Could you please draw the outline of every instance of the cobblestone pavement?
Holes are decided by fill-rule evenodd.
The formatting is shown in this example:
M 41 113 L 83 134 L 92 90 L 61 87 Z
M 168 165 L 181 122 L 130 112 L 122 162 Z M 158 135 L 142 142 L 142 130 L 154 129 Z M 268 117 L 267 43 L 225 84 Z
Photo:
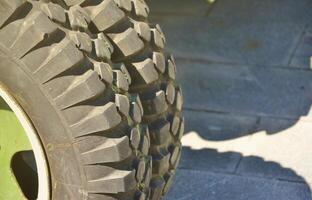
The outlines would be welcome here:
M 167 50 L 177 57 L 178 75 L 183 87 L 185 102 L 185 111 L 187 131 L 183 139 L 183 155 L 175 182 L 166 200 L 311 200 L 312 170 L 312 73 L 310 65 L 310 57 L 312 53 L 312 2 L 308 0 L 219 0 L 213 5 L 208 4 L 206 0 L 148 0 L 152 11 L 151 21 L 161 25 L 167 37 L 168 46 Z

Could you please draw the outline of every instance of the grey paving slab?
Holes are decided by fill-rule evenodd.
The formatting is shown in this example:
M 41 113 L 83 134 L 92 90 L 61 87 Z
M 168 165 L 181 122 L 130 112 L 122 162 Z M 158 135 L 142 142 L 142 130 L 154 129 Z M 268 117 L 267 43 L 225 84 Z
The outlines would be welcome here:
M 257 133 L 259 131 L 265 131 L 268 135 L 273 134 L 277 134 L 286 129 L 288 129 L 292 127 L 297 124 L 299 119 L 293 119 L 291 120 L 279 118 L 263 117 L 263 115 L 260 119 L 256 129 Z
M 232 175 L 218 174 L 206 172 L 187 170 L 178 170 L 175 182 L 166 199 L 167 200 L 311 200 L 309 187 L 305 184 L 280 181 L 249 177 L 245 177 Z
M 214 10 L 210 13 L 209 17 L 223 18 L 225 19 L 232 18 L 237 20 L 250 21 L 255 21 L 268 20 L 272 22 L 275 21 L 287 22 L 291 21 L 296 23 L 300 22 L 309 23 L 312 16 L 312 14 L 310 11 L 312 5 L 310 0 L 305 0 L 298 1 L 290 0 L 264 0 L 260 1 L 256 0 L 218 0 L 215 5 Z
M 211 112 L 197 111 L 185 110 L 184 115 L 187 123 L 185 128 L 186 132 L 194 131 L 200 133 L 202 137 L 208 140 L 212 140 L 219 141 L 231 139 L 248 135 L 253 133 L 257 130 L 260 119 L 260 117 L 254 116 L 245 116 L 236 114 L 228 113 L 217 113 Z
M 285 169 L 287 168 L 282 168 L 279 163 L 273 162 L 263 162 L 262 158 L 250 156 L 251 157 L 243 157 L 241 161 L 237 170 L 237 173 L 245 176 L 247 175 L 251 176 L 264 177 L 277 179 L 281 179 L 291 181 L 296 181 L 305 182 L 304 178 L 303 178 L 299 176 L 293 170 Z
M 184 15 L 188 15 L 205 16 L 211 7 L 212 4 L 210 2 L 209 4 L 207 0 L 156 0 L 152 0 L 148 2 L 152 14 L 169 14 Z
M 289 128 L 296 124 L 299 119 L 294 119 L 290 120 L 288 119 L 267 117 L 263 116 L 251 115 L 244 115 L 237 113 L 219 113 L 206 111 L 184 110 L 184 114 L 186 121 L 186 133 L 189 132 L 194 131 L 200 134 L 204 139 L 212 141 L 220 141 L 233 139 L 244 136 L 253 134 L 260 131 L 266 131 L 267 134 L 274 134 Z
M 266 117 L 245 116 L 226 113 L 215 113 L 199 111 L 184 111 L 184 115 L 186 118 L 186 133 L 195 132 L 204 140 L 209 141 L 214 141 L 224 143 L 221 141 L 230 141 L 237 138 L 246 136 L 256 134 L 260 131 L 264 131 L 268 134 L 277 134 L 294 126 L 298 122 L 295 120 L 290 120 Z M 183 147 L 183 151 L 180 168 L 187 169 L 193 169 L 205 171 L 214 171 L 235 173 L 237 168 L 237 173 L 250 176 L 265 177 L 295 181 L 301 181 L 302 179 L 294 171 L 283 168 L 278 164 L 274 162 L 264 162 L 260 157 L 242 157 L 241 153 L 233 152 L 220 153 L 217 149 L 210 148 L 202 148 L 199 150 L 195 150 L 190 147 Z M 297 129 L 288 135 L 280 137 L 297 137 L 296 134 L 298 130 Z M 290 143 L 283 146 L 282 148 L 289 147 L 287 148 L 292 148 L 291 142 L 297 142 L 294 140 L 289 140 Z M 297 157 L 299 157 L 299 152 L 310 151 L 310 149 L 305 149 L 302 145 L 302 150 L 298 149 Z M 192 140 L 195 148 L 198 144 L 198 141 Z M 303 159 L 307 160 L 308 157 L 301 153 Z M 240 144 L 247 147 L 246 142 L 241 142 Z M 307 138 L 308 138 L 308 134 L 301 134 Z M 258 141 L 252 141 L 252 137 L 249 141 L 249 143 Z M 255 154 L 259 153 L 260 149 L 255 151 Z M 279 153 L 274 150 L 275 155 Z M 287 157 L 283 159 L 287 161 Z
M 312 72 L 304 70 L 291 70 L 276 68 L 255 67 L 244 65 L 234 66 L 230 64 L 222 64 L 195 62 L 190 61 L 184 60 L 177 60 L 178 66 L 178 77 L 183 87 L 186 108 L 191 108 L 201 110 L 219 111 L 223 112 L 238 113 L 261 116 L 279 116 L 283 118 L 291 118 L 295 119 L 305 115 L 309 112 L 312 101 Z
M 290 66 L 301 68 L 311 69 L 310 60 L 311 55 L 312 57 L 312 29 L 310 26 L 305 33 L 292 59 L 291 60 Z
M 185 101 L 186 133 L 182 140 L 183 152 L 175 183 L 166 200 L 300 200 L 312 200 L 308 183 L 312 184 L 312 162 L 310 141 L 312 137 L 310 118 L 298 119 L 311 113 L 312 95 L 312 71 L 307 70 L 312 49 L 311 29 L 312 15 L 312 2 L 308 0 L 295 1 L 291 0 L 220 0 L 212 7 L 207 7 L 203 0 L 159 0 L 150 2 L 152 13 L 152 21 L 161 24 L 167 36 L 169 50 L 178 56 L 178 76 L 183 88 Z
M 312 185 L 312 157 L 310 153 L 312 149 L 311 143 L 312 139 L 312 123 L 306 119 L 302 119 L 289 126 L 282 129 L 274 134 L 268 134 L 267 131 L 258 131 L 245 136 L 221 141 L 216 141 L 210 140 L 205 137 L 206 132 L 189 131 L 183 136 L 182 141 L 183 146 L 188 148 L 193 152 L 187 153 L 190 155 L 201 155 L 203 160 L 207 159 L 205 152 L 210 152 L 212 148 L 217 152 L 216 157 L 222 157 L 223 155 L 234 154 L 240 154 L 244 156 L 238 166 L 237 173 L 244 175 L 259 177 L 266 177 L 291 181 L 299 181 L 298 177 L 303 177 L 304 181 Z M 266 122 L 261 122 L 258 124 L 267 124 L 272 126 L 273 123 L 279 124 L 283 126 L 285 122 L 280 119 L 272 119 L 270 120 L 261 120 L 264 121 L 270 121 L 270 123 Z M 196 162 L 200 163 L 200 157 L 194 162 L 196 167 Z M 202 118 L 202 123 L 209 123 L 209 122 Z M 278 127 L 278 125 L 274 125 L 273 127 Z M 189 160 L 191 161 L 192 157 L 190 156 Z M 205 170 L 209 170 L 208 166 Z
M 235 1 L 231 0 L 221 0 L 216 4 L 207 17 L 189 16 L 175 16 L 153 15 L 152 21 L 161 24 L 167 36 L 168 42 L 168 50 L 182 57 L 189 57 L 209 60 L 217 62 L 223 62 L 251 64 L 261 64 L 277 66 L 288 66 L 292 55 L 298 45 L 305 26 L 308 22 L 312 20 L 311 16 L 306 14 L 312 9 L 312 2 L 307 0 L 298 1 L 286 0 L 279 0 L 273 1 L 269 0 L 261 1 L 239 0 Z
M 206 171 L 223 172 L 230 173 L 234 173 L 239 162 L 241 158 L 241 154 L 233 152 L 224 153 L 220 153 L 215 149 L 210 149 L 194 150 L 188 147 L 183 147 L 181 160 L 180 163 L 179 168 L 184 169 L 188 169 Z

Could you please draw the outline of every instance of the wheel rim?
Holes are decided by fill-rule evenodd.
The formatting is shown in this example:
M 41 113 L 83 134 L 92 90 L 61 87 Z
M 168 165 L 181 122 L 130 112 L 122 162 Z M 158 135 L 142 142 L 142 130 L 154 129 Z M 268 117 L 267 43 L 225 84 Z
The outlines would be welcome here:
M 30 120 L 21 107 L 5 87 L 0 84 L 0 162 L 0 199 L 13 199 L 17 200 L 22 199 L 31 199 L 48 200 L 50 197 L 50 182 L 48 166 L 43 147 L 37 133 Z

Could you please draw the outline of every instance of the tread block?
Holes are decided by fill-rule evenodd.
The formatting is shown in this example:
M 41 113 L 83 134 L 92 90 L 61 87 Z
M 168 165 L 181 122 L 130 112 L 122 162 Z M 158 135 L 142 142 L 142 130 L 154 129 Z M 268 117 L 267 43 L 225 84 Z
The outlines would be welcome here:
M 137 192 L 135 199 L 136 200 L 146 200 L 147 199 L 147 195 L 145 193 L 141 192 Z
M 186 119 L 182 118 L 179 130 L 179 133 L 178 137 L 180 140 L 183 136 L 185 129 L 185 120 Z
M 170 165 L 170 158 L 171 156 L 169 152 L 168 152 L 164 155 L 165 154 L 161 154 L 153 155 L 153 173 L 156 174 L 162 175 L 166 173 L 169 169 Z
M 153 178 L 151 182 L 151 186 L 152 190 L 151 191 L 151 195 L 150 200 L 158 200 L 162 198 L 162 192 L 165 185 L 165 180 L 161 177 L 156 177 L 158 178 Z
M 130 28 L 125 31 L 121 33 L 115 34 L 109 34 L 108 36 L 112 39 L 119 50 L 121 52 L 122 56 L 127 57 L 135 54 L 140 51 L 144 48 L 144 44 L 142 40 L 140 39 L 138 33 L 132 28 Z
M 174 84 L 169 83 L 166 88 L 166 98 L 169 104 L 173 104 L 175 99 L 175 92 L 176 94 L 175 87 L 172 85 Z
M 141 134 L 138 128 L 134 127 L 131 131 L 130 135 L 130 139 L 132 147 L 136 149 L 138 149 L 141 141 Z
M 92 49 L 92 42 L 88 34 L 80 32 L 70 32 L 70 37 L 72 40 L 80 50 L 84 51 L 88 53 L 91 53 Z
M 78 29 L 86 30 L 88 29 L 88 25 L 90 21 L 90 19 L 88 15 L 80 6 L 76 5 L 71 7 L 70 8 L 68 12 L 69 21 L 71 26 L 74 30 L 80 30 Z
M 88 195 L 88 199 L 86 200 L 119 200 L 116 198 L 112 197 L 105 194 L 98 194 L 94 193 L 94 194 L 89 193 Z
M 97 56 L 102 59 L 111 59 L 111 56 L 114 50 L 114 49 L 107 37 L 102 33 L 100 33 L 99 35 L 98 33 L 98 38 L 94 40 L 95 51 Z
M 140 109 L 140 112 L 143 117 L 144 113 L 144 112 L 141 100 L 140 99 L 139 95 L 132 95 L 132 97 L 133 101 L 137 103 Z
M 42 41 L 48 36 L 57 30 L 57 26 L 51 22 L 49 18 L 41 12 L 39 11 L 35 11 L 35 12 L 28 16 L 25 20 L 21 28 L 20 29 L 16 39 L 12 45 L 11 48 L 15 52 L 16 56 L 20 58 L 24 56 L 32 49 L 38 44 Z
M 115 2 L 118 6 L 119 7 L 129 12 L 130 10 L 131 12 L 132 7 L 131 0 L 115 0 Z
M 139 95 L 132 95 L 131 100 L 132 98 L 131 107 L 131 111 L 130 113 L 131 117 L 135 123 L 140 123 L 142 119 L 142 117 L 144 114 L 143 108 Z
M 129 137 L 125 136 L 121 138 L 106 138 L 102 143 L 87 151 L 81 154 L 82 162 L 87 165 L 93 164 L 104 163 L 118 162 L 122 161 L 130 156 L 132 151 L 129 145 Z M 79 144 L 82 145 L 83 143 Z
M 175 116 L 170 119 L 171 125 L 170 129 L 172 134 L 174 135 L 178 135 L 177 134 L 180 126 L 181 120 L 179 117 Z
M 123 63 L 120 67 L 120 71 L 124 74 L 127 80 L 129 85 L 131 85 L 132 81 L 132 80 L 131 76 L 129 72 L 124 64 Z
M 141 160 L 137 163 L 136 172 L 136 178 L 138 182 L 141 182 L 143 179 L 145 174 L 146 168 L 146 162 L 145 160 Z
M 172 171 L 170 172 L 169 172 L 164 176 L 166 183 L 163 190 L 163 194 L 166 194 L 169 190 L 169 189 L 173 182 L 175 175 L 176 174 Z
M 141 110 L 140 106 L 138 102 L 131 102 L 130 111 L 130 115 L 134 122 L 138 124 L 139 123 L 142 121 L 142 108 Z
M 159 24 L 156 24 L 156 28 L 157 30 L 160 34 L 162 39 L 163 39 L 164 43 L 166 42 L 166 38 L 164 33 L 162 29 Z
M 85 168 L 88 180 L 87 186 L 89 194 L 90 193 L 109 193 L 114 194 L 122 192 L 126 192 L 132 190 L 136 185 L 135 175 L 135 171 L 127 171 L 114 169 L 106 166 L 96 165 L 92 165 L 90 166 L 86 166 Z
M 178 111 L 182 111 L 183 101 L 183 97 L 181 91 L 179 91 L 181 90 L 177 91 L 175 103 L 176 104 L 176 108 Z
M 98 74 L 103 81 L 109 84 L 112 84 L 113 80 L 113 72 L 111 67 L 108 63 L 98 62 L 94 62 L 93 65 L 94 65 L 94 69 Z
M 63 0 L 66 4 L 67 6 L 71 6 L 78 5 L 85 1 L 86 0 Z
M 152 30 L 153 41 L 155 46 L 162 49 L 165 47 L 165 39 L 164 35 L 159 26 L 158 24 L 155 29 L 154 27 Z
M 181 158 L 182 150 L 180 150 L 179 155 L 178 154 L 177 159 L 175 163 L 172 167 L 173 170 L 176 170 L 178 166 L 178 165 L 180 162 Z
M 176 166 L 177 161 L 181 154 L 181 148 L 180 146 L 176 146 L 172 149 L 171 153 L 170 162 L 171 166 L 174 166 L 172 167 Z
M 150 146 L 150 142 L 148 136 L 144 135 L 144 137 L 140 145 L 140 149 L 141 151 L 144 155 L 148 155 L 149 150 Z
M 120 112 L 125 116 L 129 116 L 130 107 L 130 103 L 128 97 L 126 95 L 116 94 L 115 99 L 115 101 L 119 111 Z
M 150 156 L 145 159 L 149 160 L 146 162 L 146 172 L 144 178 L 144 183 L 145 187 L 149 187 L 150 185 L 150 184 L 152 177 L 152 157 Z
M 45 47 L 39 48 L 30 52 L 21 59 L 22 62 L 26 65 L 29 70 L 29 71 L 33 72 L 37 70 L 39 65 L 40 67 L 42 64 L 50 54 L 51 51 L 53 47 L 49 46 L 47 46 Z M 11 25 L 7 26 L 8 27 Z M 1 38 L 1 34 L 0 36 Z
M 114 1 L 115 0 L 107 0 L 103 1 L 98 5 L 86 7 L 85 8 L 90 15 L 91 16 L 91 20 L 99 31 L 103 31 L 110 28 L 116 24 L 120 21 L 125 17 L 125 13 L 120 9 Z
M 119 70 L 113 70 L 115 84 L 117 87 L 119 89 L 123 91 L 128 91 L 129 87 L 129 85 L 128 81 L 123 73 Z
M 10 48 L 16 39 L 18 35 L 20 28 L 22 25 L 24 20 L 22 19 L 11 22 L 2 28 L 0 30 L 1 45 L 2 43 L 5 47 Z
M 132 1 L 134 5 L 135 12 L 137 16 L 147 18 L 150 11 L 148 6 L 147 5 L 144 1 L 145 0 L 132 0 Z
M 103 93 L 106 88 L 104 83 L 101 82 L 98 77 L 97 73 L 91 70 L 89 70 L 84 74 L 74 79 L 74 81 L 65 92 L 56 98 L 54 99 L 56 103 L 57 106 L 61 109 L 65 109 L 69 107 L 95 97 Z
M 170 130 L 170 124 L 167 120 L 161 119 L 159 119 L 150 125 L 150 132 L 151 140 L 153 144 L 158 145 L 165 144 L 170 138 L 169 132 Z
M 65 39 L 64 39 L 52 49 L 49 55 L 41 66 L 36 70 L 34 72 L 35 77 L 41 82 L 43 83 L 48 81 L 58 75 L 75 66 L 81 62 L 84 58 L 82 52 L 77 49 L 75 45 L 71 40 Z
M 0 16 L 0 27 L 5 23 L 16 10 L 17 9 L 27 1 L 25 0 L 2 0 L 0 3 L 0 11 L 1 9 Z
M 150 115 L 159 114 L 165 112 L 168 108 L 168 104 L 167 104 L 165 95 L 164 91 L 160 90 L 161 91 L 156 92 L 155 96 L 150 100 L 148 100 L 142 101 L 142 103 L 144 110 L 145 115 Z
M 121 121 L 121 117 L 118 113 L 116 105 L 114 103 L 110 102 L 103 106 L 96 107 L 84 118 L 77 123 L 72 125 L 71 124 L 71 129 L 74 135 L 74 137 L 78 137 L 86 135 L 93 133 L 104 131 L 111 129 L 118 125 Z
M 159 52 L 154 52 L 153 55 L 153 61 L 158 71 L 161 71 L 159 72 L 164 73 L 166 69 L 166 60 L 164 54 Z
M 157 80 L 158 80 L 159 77 L 157 72 L 154 66 L 153 61 L 149 58 L 141 62 L 133 63 L 133 65 L 141 77 L 144 83 L 149 84 Z M 141 80 L 140 82 L 142 82 Z M 137 81 L 138 83 L 138 80 Z
M 167 73 L 170 78 L 174 80 L 176 77 L 176 70 L 177 72 L 176 67 L 176 65 L 173 57 L 172 57 L 168 60 L 167 69 Z
M 134 28 L 139 35 L 142 39 L 148 42 L 151 41 L 151 36 L 152 38 L 151 31 L 151 30 L 148 24 L 144 22 L 137 22 L 134 24 Z
M 42 11 L 52 20 L 57 22 L 64 23 L 62 24 L 66 23 L 66 16 L 65 11 L 60 5 L 53 3 L 49 2 L 49 3 L 42 4 L 41 7 Z

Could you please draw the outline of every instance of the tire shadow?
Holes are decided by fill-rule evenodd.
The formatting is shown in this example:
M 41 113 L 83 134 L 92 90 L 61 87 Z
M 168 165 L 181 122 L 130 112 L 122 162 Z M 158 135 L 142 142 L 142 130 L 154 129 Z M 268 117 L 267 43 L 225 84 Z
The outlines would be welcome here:
M 161 24 L 168 41 L 168 50 L 177 56 L 178 78 L 182 85 L 185 101 L 186 132 L 197 132 L 202 139 L 208 142 L 225 142 L 250 136 L 264 131 L 269 137 L 293 131 L 295 136 L 292 142 L 303 141 L 295 137 L 306 138 L 302 135 L 296 135 L 299 130 L 294 127 L 310 114 L 312 102 L 312 72 L 309 64 L 312 48 L 311 42 L 312 38 L 311 24 L 312 16 L 312 3 L 307 0 L 295 2 L 291 0 L 261 1 L 240 0 L 236 1 L 226 0 L 218 0 L 214 6 L 209 6 L 205 0 L 161 0 L 157 1 L 149 1 L 152 15 L 151 22 Z M 168 199 L 181 200 L 206 200 L 233 200 L 250 199 L 255 200 L 270 199 L 279 200 L 311 200 L 311 192 L 308 185 L 307 177 L 298 174 L 297 169 L 284 167 L 278 162 L 269 162 L 258 156 L 245 156 L 239 151 L 231 151 L 221 152 L 216 148 L 203 148 L 198 150 L 188 147 L 183 147 L 182 157 L 176 183 L 169 195 Z M 297 151 L 309 151 L 302 148 Z M 287 135 L 291 141 L 292 134 Z M 193 141 L 195 147 L 200 145 Z M 278 141 L 273 145 L 280 146 Z M 295 157 L 289 154 L 289 159 Z
M 181 83 L 185 99 L 186 121 L 188 125 L 187 131 L 196 131 L 207 140 L 222 141 L 253 134 L 260 131 L 265 131 L 269 134 L 274 134 L 292 127 L 302 118 L 309 114 L 312 103 L 312 73 L 309 62 L 312 49 L 311 41 L 312 37 L 312 11 L 312 3 L 308 0 L 303 0 L 297 3 L 291 0 L 261 1 L 239 0 L 235 1 L 225 0 L 217 0 L 215 4 L 210 4 L 205 0 L 160 0 L 158 1 L 149 1 L 153 23 L 159 23 L 167 36 L 168 48 L 173 54 L 177 55 L 178 79 Z M 292 41 L 285 44 L 282 41 Z M 278 7 L 280 12 L 275 12 Z
M 184 147 L 180 164 L 175 181 L 166 199 L 167 200 L 244 200 L 262 200 L 266 199 L 283 200 L 311 200 L 311 192 L 309 187 L 304 178 L 299 175 L 292 169 L 283 167 L 279 163 L 266 161 L 262 158 L 255 156 L 244 156 L 237 152 L 219 152 L 214 149 L 205 149 L 195 150 L 188 147 Z

